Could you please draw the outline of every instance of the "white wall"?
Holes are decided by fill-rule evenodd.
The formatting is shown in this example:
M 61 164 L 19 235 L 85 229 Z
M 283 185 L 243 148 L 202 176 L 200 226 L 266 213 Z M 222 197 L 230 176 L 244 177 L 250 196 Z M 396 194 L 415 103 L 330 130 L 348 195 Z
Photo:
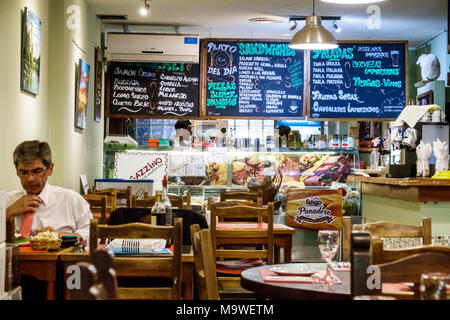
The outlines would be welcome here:
M 0 190 L 8 190 L 20 187 L 19 181 L 16 175 L 12 159 L 12 153 L 17 144 L 24 140 L 36 139 L 47 140 L 49 136 L 48 127 L 49 73 L 49 57 L 47 53 L 49 48 L 49 0 L 2 0 L 0 4 L 0 27 L 3 47 L 0 51 L 0 69 L 2 73 L 0 77 L 0 138 L 0 147 L 2 151 L 0 158 L 1 177 L 0 182 Z M 36 96 L 20 90 L 21 61 L 21 11 L 25 7 L 34 12 L 42 21 L 41 63 L 40 80 L 40 93 Z
M 0 134 L 2 138 L 0 145 L 2 152 L 0 163 L 2 170 L 0 181 L 0 190 L 11 190 L 20 188 L 19 181 L 15 174 L 14 166 L 12 162 L 12 153 L 16 145 L 25 140 L 36 139 L 48 141 L 51 145 L 55 169 L 49 183 L 80 191 L 80 174 L 87 174 L 91 184 L 94 178 L 102 177 L 103 118 L 101 123 L 94 122 L 94 104 L 95 46 L 100 45 L 100 23 L 85 0 L 1 0 L 0 5 L 0 30 L 2 30 L 2 44 L 8 44 L 0 50 L 0 69 L 2 73 L 0 80 Z M 25 6 L 31 9 L 42 20 L 42 36 L 40 94 L 36 97 L 20 90 L 21 11 Z M 82 57 L 91 67 L 86 130 L 74 129 L 75 84 L 75 63 Z M 65 22 L 68 16 L 66 9 L 70 4 L 80 7 L 80 28 L 73 30 L 68 29 Z

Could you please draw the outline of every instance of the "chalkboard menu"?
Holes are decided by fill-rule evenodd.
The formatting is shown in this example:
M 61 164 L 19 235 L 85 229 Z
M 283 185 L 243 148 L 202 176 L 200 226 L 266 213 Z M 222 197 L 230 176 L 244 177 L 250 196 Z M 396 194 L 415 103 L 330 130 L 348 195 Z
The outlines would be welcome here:
M 250 118 L 297 118 L 303 116 L 304 112 L 304 56 L 303 51 L 297 51 L 289 48 L 289 42 L 279 42 L 275 41 L 206 39 L 202 44 L 203 72 L 204 82 L 202 86 L 204 90 L 203 112 L 205 117 Z
M 347 43 L 339 43 L 339 48 L 331 50 L 311 50 L 310 55 L 310 93 L 309 114 L 311 119 L 356 119 L 367 120 L 372 119 L 383 120 L 396 119 L 406 105 L 407 97 L 407 81 L 406 76 L 407 56 L 407 42 L 379 42 L 361 43 L 349 42 Z
M 106 76 L 107 85 L 106 116 L 111 117 L 142 118 L 155 116 L 178 117 L 184 116 L 199 117 L 199 64 L 167 63 L 144 63 L 110 62 Z

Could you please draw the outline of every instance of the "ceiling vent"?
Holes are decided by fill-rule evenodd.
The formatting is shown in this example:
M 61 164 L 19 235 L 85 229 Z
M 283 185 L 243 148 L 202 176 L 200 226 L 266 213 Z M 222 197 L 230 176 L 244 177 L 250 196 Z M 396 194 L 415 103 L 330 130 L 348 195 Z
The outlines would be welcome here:
M 127 15 L 97 15 L 97 17 L 101 20 L 110 20 L 123 21 L 127 20 Z

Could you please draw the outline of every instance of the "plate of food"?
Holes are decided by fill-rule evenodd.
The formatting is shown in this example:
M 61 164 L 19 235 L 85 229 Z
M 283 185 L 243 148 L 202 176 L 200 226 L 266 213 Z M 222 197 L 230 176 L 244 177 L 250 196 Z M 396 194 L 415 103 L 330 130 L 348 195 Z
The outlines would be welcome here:
M 297 267 L 291 266 L 293 267 L 274 267 L 270 268 L 270 271 L 275 273 L 281 276 L 310 276 L 316 273 L 320 272 L 320 270 L 303 267 Z
M 29 238 L 24 237 L 20 234 L 15 233 L 15 243 L 18 244 L 20 245 L 18 246 L 28 246 L 30 245 Z

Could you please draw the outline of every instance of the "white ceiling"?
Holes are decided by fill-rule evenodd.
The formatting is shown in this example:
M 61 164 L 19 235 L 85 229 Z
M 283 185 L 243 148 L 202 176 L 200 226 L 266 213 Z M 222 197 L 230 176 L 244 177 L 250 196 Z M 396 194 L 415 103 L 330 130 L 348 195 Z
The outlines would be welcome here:
M 293 31 L 288 30 L 294 23 L 288 21 L 289 16 L 304 16 L 312 14 L 313 0 L 155 0 L 147 1 L 151 5 L 149 14 L 145 17 L 140 16 L 138 11 L 144 4 L 144 0 L 86 0 L 97 15 L 102 14 L 127 15 L 128 19 L 125 23 L 129 25 L 131 32 L 167 32 L 176 28 L 179 33 L 192 33 L 197 34 L 201 37 L 279 39 L 290 39 L 305 23 L 300 21 L 297 28 Z M 370 5 L 338 5 L 315 0 L 315 15 L 330 16 L 341 16 L 342 20 L 338 24 L 343 28 L 340 33 L 333 32 L 337 40 L 408 40 L 410 47 L 416 47 L 447 29 L 447 0 L 388 0 L 375 4 L 380 8 L 381 20 L 381 29 L 368 28 L 367 22 L 371 15 L 366 11 Z M 272 17 L 284 18 L 284 22 L 272 24 L 258 24 L 249 22 L 249 18 Z M 323 21 L 324 26 L 331 31 L 332 21 Z

